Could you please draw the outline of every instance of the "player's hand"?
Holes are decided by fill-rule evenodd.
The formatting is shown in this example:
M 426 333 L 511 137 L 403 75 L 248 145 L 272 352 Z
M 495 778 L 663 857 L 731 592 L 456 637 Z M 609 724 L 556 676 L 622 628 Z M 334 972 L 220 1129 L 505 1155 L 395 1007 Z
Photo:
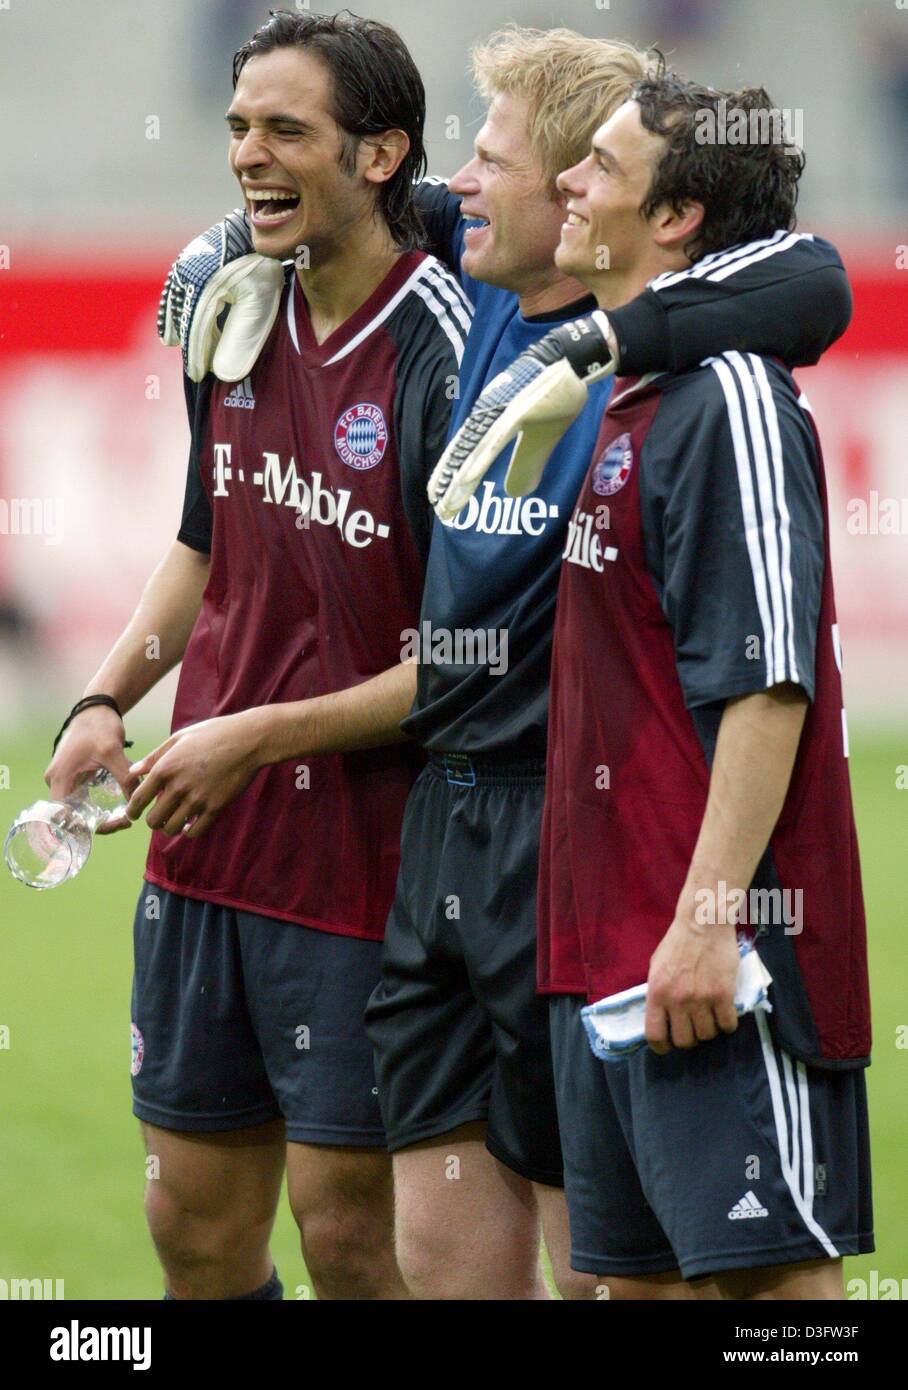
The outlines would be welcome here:
M 730 1033 L 736 1030 L 738 1022 L 734 1001 L 740 959 L 734 925 L 696 924 L 677 916 L 651 958 L 648 979 L 645 1033 L 647 1041 L 654 1052 L 665 1055 L 672 1046 L 684 1049 L 715 1038 L 719 1031 Z
M 485 388 L 433 471 L 428 487 L 429 499 L 440 519 L 451 520 L 466 504 L 500 452 L 517 437 L 504 485 L 509 496 L 521 496 L 536 489 L 551 451 L 586 404 L 589 384 L 614 372 L 617 364 L 614 336 L 605 313 L 598 312 L 559 326 L 536 342 Z
M 149 805 L 155 802 L 145 819 L 149 826 L 171 836 L 182 832 L 189 838 L 196 838 L 207 830 L 220 812 L 245 789 L 261 765 L 255 721 L 249 717 L 253 711 L 209 719 L 178 731 L 132 766 L 132 772 L 143 778 L 127 805 L 127 815 L 135 821 Z
M 166 346 L 181 346 L 185 371 L 193 381 L 199 382 L 211 371 L 223 381 L 240 381 L 249 374 L 275 321 L 284 284 L 281 262 L 255 254 L 246 213 L 236 210 L 188 244 L 168 272 L 159 304 L 157 324 L 159 337 Z M 222 329 L 217 320 L 227 305 L 231 307 Z
M 125 732 L 122 719 L 107 706 L 91 706 L 75 717 L 64 734 L 44 774 L 44 779 L 50 790 L 51 799 L 61 801 L 73 791 L 77 782 L 86 774 L 103 768 L 109 771 L 128 798 L 138 785 L 139 777 L 130 771 L 130 763 L 124 751 Z M 124 815 L 110 820 L 99 826 L 96 832 L 100 836 L 131 827 L 131 821 Z

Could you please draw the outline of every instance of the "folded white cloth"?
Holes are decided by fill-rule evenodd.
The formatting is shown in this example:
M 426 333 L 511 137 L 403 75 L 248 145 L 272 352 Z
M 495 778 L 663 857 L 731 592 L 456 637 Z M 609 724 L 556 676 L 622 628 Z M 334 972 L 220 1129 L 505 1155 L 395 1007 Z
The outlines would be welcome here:
M 646 983 L 607 997 L 583 1008 L 581 1014 L 592 1050 L 597 1057 L 606 1061 L 620 1060 L 646 1044 L 644 1030 L 647 988 Z M 736 983 L 735 1006 L 738 1016 L 760 1009 L 770 1013 L 772 1006 L 766 993 L 773 979 L 750 942 L 739 942 L 741 957 Z

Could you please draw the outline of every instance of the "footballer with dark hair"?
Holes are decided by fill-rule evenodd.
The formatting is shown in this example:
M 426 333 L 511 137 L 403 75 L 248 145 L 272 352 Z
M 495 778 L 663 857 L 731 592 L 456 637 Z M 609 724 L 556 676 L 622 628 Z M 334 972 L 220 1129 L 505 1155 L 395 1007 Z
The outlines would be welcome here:
M 779 359 L 728 350 L 685 370 L 617 380 L 588 460 L 562 559 L 554 639 L 546 798 L 540 855 L 540 986 L 551 997 L 552 1037 L 574 1264 L 637 1297 L 842 1299 L 841 1257 L 873 1250 L 865 1078 L 870 1036 L 864 909 L 850 791 L 824 471 L 816 428 L 806 400 Z M 792 227 L 803 156 L 783 138 L 703 142 L 697 116 L 727 109 L 765 115 L 772 109 L 763 90 L 718 93 L 662 72 L 646 80 L 594 135 L 589 156 L 558 179 L 568 208 L 556 262 L 589 287 L 606 313 L 684 274 L 720 281 L 741 258 L 761 254 Z M 624 1056 L 594 1054 L 580 1010 L 647 982 L 645 1043 Z M 735 998 L 742 955 L 754 950 L 769 972 L 771 1013 Z M 602 244 L 611 250 L 607 268 L 596 257 Z
M 133 1093 L 147 1148 L 161 1163 L 144 1205 L 171 1298 L 276 1300 L 283 1292 L 268 1247 L 284 1171 L 309 1273 L 321 1298 L 405 1298 L 394 1255 L 391 1168 L 362 1012 L 379 976 L 381 939 L 396 880 L 402 807 L 421 760 L 398 728 L 412 701 L 415 669 L 401 662 L 401 633 L 417 619 L 430 524 L 425 482 L 442 446 L 470 309 L 458 285 L 434 258 L 419 250 L 411 182 L 423 169 L 423 82 L 395 31 L 358 17 L 276 14 L 236 56 L 229 124 L 229 163 L 240 184 L 256 255 L 246 260 L 274 291 L 273 310 L 224 376 L 186 374 L 191 449 L 182 524 L 122 636 L 85 690 L 107 700 L 87 706 L 70 725 L 47 774 L 55 795 L 64 795 L 85 767 L 107 766 L 131 794 L 130 819 L 144 811 L 154 832 L 135 918 Z M 219 305 L 203 302 L 203 270 L 234 255 L 243 216 L 187 247 L 168 286 L 168 315 L 215 320 Z M 170 738 L 132 768 L 125 762 L 122 717 L 178 661 L 183 660 Z M 161 660 L 146 660 L 147 634 L 160 636 Z

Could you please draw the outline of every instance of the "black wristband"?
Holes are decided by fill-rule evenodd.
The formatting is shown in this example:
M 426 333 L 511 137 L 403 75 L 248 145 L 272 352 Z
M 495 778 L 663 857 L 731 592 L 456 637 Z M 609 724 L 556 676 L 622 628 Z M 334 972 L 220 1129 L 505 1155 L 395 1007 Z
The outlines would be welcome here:
M 116 700 L 110 695 L 100 693 L 84 697 L 75 704 L 64 721 L 53 743 L 53 752 L 55 753 L 60 740 L 74 718 L 85 709 L 94 706 L 106 706 L 112 709 L 122 720 L 123 716 Z M 123 746 L 127 748 L 132 746 L 132 741 L 126 740 Z

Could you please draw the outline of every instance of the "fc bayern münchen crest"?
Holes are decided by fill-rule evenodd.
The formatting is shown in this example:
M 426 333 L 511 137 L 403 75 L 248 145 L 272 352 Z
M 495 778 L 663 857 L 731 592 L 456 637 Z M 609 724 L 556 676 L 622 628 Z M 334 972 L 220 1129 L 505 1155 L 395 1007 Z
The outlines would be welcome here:
M 144 1058 L 144 1041 L 142 1033 L 135 1024 L 131 1022 L 131 1075 L 136 1076 L 141 1070 Z
M 360 403 L 346 410 L 336 422 L 334 440 L 338 455 L 345 464 L 359 471 L 371 469 L 381 461 L 386 449 L 388 437 L 387 427 L 382 410 L 374 404 Z
M 628 480 L 633 466 L 633 453 L 630 434 L 625 433 L 613 441 L 604 451 L 594 467 L 592 475 L 592 488 L 597 495 L 610 496 L 620 490 Z

